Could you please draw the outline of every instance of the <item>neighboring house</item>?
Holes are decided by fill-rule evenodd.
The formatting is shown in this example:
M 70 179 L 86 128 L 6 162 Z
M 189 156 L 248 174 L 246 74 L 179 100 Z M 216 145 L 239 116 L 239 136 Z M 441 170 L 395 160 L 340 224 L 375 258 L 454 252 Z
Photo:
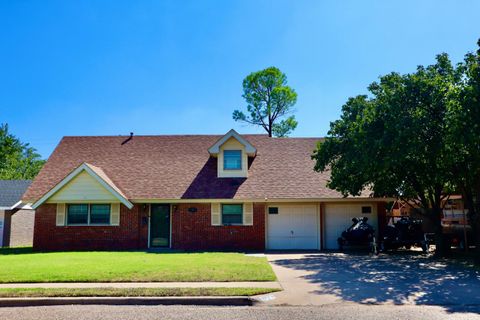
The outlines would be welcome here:
M 27 206 L 21 202 L 22 196 L 31 183 L 31 180 L 0 180 L 0 247 L 17 246 L 25 246 L 32 245 L 34 217 L 34 212 Z
M 29 201 L 36 210 L 34 238 L 34 248 L 40 250 L 97 249 L 141 249 L 157 247 L 192 250 L 336 249 L 338 237 L 343 229 L 351 224 L 351 217 L 368 216 L 374 225 L 385 216 L 385 199 L 370 198 L 367 193 L 355 198 L 345 198 L 339 193 L 326 187 L 330 174 L 314 172 L 311 155 L 320 138 L 271 138 L 266 135 L 240 135 L 232 129 L 226 135 L 130 136 L 64 137 L 24 196 L 24 201 Z

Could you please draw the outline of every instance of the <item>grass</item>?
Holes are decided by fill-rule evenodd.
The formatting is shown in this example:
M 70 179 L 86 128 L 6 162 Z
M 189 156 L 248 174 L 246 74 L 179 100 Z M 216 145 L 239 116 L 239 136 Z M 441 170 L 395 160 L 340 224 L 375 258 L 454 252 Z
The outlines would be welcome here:
M 7 283 L 64 282 L 166 282 L 170 281 L 187 282 L 222 281 L 272 281 L 276 278 L 265 257 L 253 257 L 238 253 L 154 253 L 134 251 L 122 252 L 64 252 L 34 253 L 28 247 L 19 249 L 0 249 L 0 283 Z
M 279 291 L 279 289 L 265 288 L 10 288 L 6 289 L 0 289 L 0 298 L 15 298 L 38 297 L 166 297 L 189 296 L 250 296 L 269 293 Z

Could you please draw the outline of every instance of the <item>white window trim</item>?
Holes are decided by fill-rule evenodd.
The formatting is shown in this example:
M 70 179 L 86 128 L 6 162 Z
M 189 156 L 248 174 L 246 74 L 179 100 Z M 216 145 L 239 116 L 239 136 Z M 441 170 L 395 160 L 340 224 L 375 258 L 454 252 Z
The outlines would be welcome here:
M 229 139 L 233 137 L 238 141 L 245 146 L 245 150 L 249 157 L 250 156 L 255 156 L 256 152 L 257 152 L 256 148 L 251 145 L 247 140 L 242 137 L 233 129 L 232 129 L 228 132 L 222 137 L 212 146 L 208 149 L 209 153 L 213 155 L 217 155 L 220 151 L 220 147 Z

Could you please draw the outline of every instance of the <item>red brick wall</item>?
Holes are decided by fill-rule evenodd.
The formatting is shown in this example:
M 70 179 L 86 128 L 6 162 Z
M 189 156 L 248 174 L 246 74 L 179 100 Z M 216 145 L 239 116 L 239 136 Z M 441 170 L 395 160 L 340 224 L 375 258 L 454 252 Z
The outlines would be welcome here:
M 211 226 L 210 204 L 177 204 L 173 210 L 172 215 L 172 245 L 174 249 L 197 250 L 265 250 L 265 204 L 254 204 L 254 218 L 252 226 Z M 191 207 L 196 207 L 197 211 L 193 213 L 187 210 Z
M 120 226 L 56 226 L 56 204 L 45 204 L 36 209 L 35 220 L 33 246 L 35 250 L 111 250 L 142 249 L 147 247 L 148 237 L 148 219 L 143 218 L 148 216 L 148 205 L 145 209 L 143 205 L 136 205 L 130 210 L 121 204 L 120 219 Z
M 148 206 L 137 204 L 130 210 L 122 205 L 121 209 L 120 226 L 56 226 L 56 204 L 45 204 L 36 209 L 33 244 L 35 250 L 114 250 L 145 249 L 148 245 L 148 218 Z M 211 226 L 210 204 L 176 204 L 171 215 L 172 223 L 172 245 L 173 249 L 198 250 L 265 250 L 265 204 L 254 204 L 254 226 Z M 191 207 L 197 208 L 197 212 L 192 213 L 187 210 Z

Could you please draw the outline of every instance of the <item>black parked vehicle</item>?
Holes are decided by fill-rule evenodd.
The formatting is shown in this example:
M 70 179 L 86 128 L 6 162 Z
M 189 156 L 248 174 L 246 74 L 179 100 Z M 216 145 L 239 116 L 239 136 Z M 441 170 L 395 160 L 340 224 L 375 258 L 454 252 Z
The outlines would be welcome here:
M 414 246 L 421 247 L 424 252 L 428 252 L 429 244 L 428 236 L 423 232 L 421 219 L 414 219 L 405 215 L 391 225 L 386 226 L 385 234 L 380 244 L 381 251 L 396 250 L 400 248 L 406 248 L 407 250 Z
M 378 254 L 378 249 L 375 237 L 375 230 L 371 225 L 367 223 L 368 219 L 367 217 L 360 217 L 358 218 L 353 218 L 352 220 L 353 224 L 349 228 L 342 232 L 341 237 L 338 238 L 339 249 L 342 250 L 347 246 L 352 247 L 365 247 L 369 249 L 373 254 Z

